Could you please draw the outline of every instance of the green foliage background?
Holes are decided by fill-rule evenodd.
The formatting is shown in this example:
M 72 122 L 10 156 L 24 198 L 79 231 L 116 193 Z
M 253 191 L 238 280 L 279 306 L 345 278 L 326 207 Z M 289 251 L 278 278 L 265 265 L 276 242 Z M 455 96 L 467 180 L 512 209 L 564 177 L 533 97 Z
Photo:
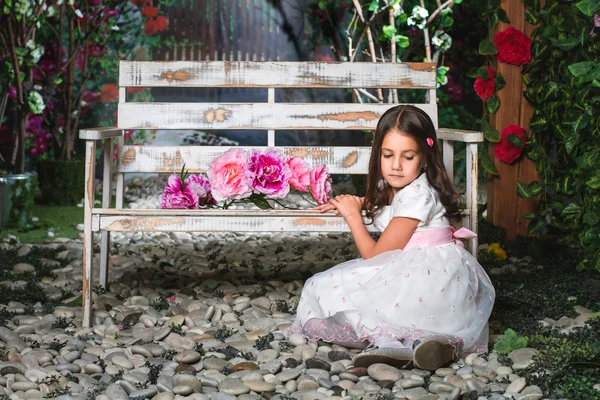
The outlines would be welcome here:
M 600 37 L 598 28 L 594 28 L 594 15 L 600 8 L 600 3 L 596 1 L 569 2 L 550 0 L 542 7 L 539 0 L 527 0 L 526 21 L 539 25 L 532 34 L 532 62 L 524 71 L 524 80 L 527 86 L 524 96 L 534 105 L 535 109 L 530 125 L 532 136 L 526 148 L 527 156 L 535 162 L 540 181 L 529 184 L 518 183 L 519 195 L 528 198 L 540 193 L 538 214 L 525 216 L 531 219 L 528 229 L 530 233 L 548 233 L 557 235 L 563 242 L 573 245 L 580 258 L 578 268 L 590 268 L 600 271 L 600 104 Z

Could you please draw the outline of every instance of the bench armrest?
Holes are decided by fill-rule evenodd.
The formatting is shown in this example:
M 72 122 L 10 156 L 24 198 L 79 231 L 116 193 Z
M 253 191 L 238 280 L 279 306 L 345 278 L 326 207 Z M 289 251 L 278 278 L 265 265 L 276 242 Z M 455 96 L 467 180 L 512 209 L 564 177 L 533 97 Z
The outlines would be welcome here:
M 121 137 L 123 134 L 123 129 L 118 128 L 114 127 L 104 127 L 100 128 L 80 129 L 79 134 L 80 139 L 89 140 L 101 140 L 110 138 Z
M 468 143 L 479 142 L 484 142 L 484 137 L 483 132 L 463 130 L 456 129 L 450 128 L 439 128 L 437 132 L 438 139 L 457 141 Z

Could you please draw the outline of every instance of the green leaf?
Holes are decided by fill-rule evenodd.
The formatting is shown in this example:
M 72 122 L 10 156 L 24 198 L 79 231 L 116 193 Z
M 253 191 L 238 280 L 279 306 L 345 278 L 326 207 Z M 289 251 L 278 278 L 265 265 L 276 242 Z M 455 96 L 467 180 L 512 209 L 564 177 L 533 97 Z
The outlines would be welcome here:
M 592 17 L 595 12 L 600 9 L 600 3 L 596 0 L 582 0 L 576 4 L 577 8 L 584 14 L 590 17 Z
M 554 82 L 548 82 L 542 86 L 538 89 L 537 96 L 537 101 L 540 102 L 549 101 L 553 101 L 558 99 L 560 93 L 559 86 Z
M 488 154 L 484 152 L 481 156 L 481 164 L 485 171 L 493 175 L 494 175 L 498 176 L 499 175 L 497 170 L 493 162 L 490 158 Z
M 478 76 L 479 67 L 475 67 L 471 68 L 467 71 L 466 76 L 469 78 L 477 78 Z
M 531 189 L 528 184 L 518 181 L 517 182 L 517 190 L 519 197 L 526 198 L 524 199 L 529 199 L 533 197 L 533 193 Z
M 540 112 L 534 112 L 534 114 L 530 121 L 530 128 L 532 132 L 536 133 L 540 133 L 546 131 L 548 127 L 548 121 L 544 115 Z
M 596 79 L 595 78 L 592 82 L 592 85 L 595 87 L 600 88 L 600 81 L 599 81 Z
M 485 39 L 479 43 L 479 53 L 482 55 L 492 55 L 497 54 L 497 49 L 493 43 L 488 39 Z
M 525 213 L 527 214 L 523 215 L 523 218 L 530 220 L 532 220 L 537 216 L 535 215 L 537 214 L 529 212 L 531 213 Z
M 372 0 L 372 1 L 369 7 L 369 11 L 376 11 L 379 7 L 379 0 Z
M 499 7 L 496 13 L 496 14 L 499 20 L 505 23 L 510 24 L 510 20 L 508 18 L 505 10 Z
M 519 349 L 527 347 L 528 342 L 527 338 L 523 336 L 519 336 L 513 329 L 508 328 L 505 332 L 503 336 L 494 344 L 494 350 L 499 353 L 504 354 L 508 354 L 513 351 Z
M 500 90 L 505 87 L 505 81 L 503 75 L 498 71 L 495 78 L 495 82 L 496 92 Z
M 532 10 L 528 8 L 525 13 L 526 21 L 531 24 L 534 25 L 539 23 L 539 15 L 537 14 Z
M 500 100 L 498 96 L 494 94 L 489 98 L 487 103 L 486 106 L 488 113 L 492 113 L 496 112 L 500 105 Z
M 521 138 L 516 135 L 510 134 L 511 135 L 507 135 L 506 138 L 513 146 L 520 149 L 523 145 L 523 140 L 522 142 Z
M 322 10 L 326 10 L 327 6 L 327 4 L 325 0 L 319 0 L 318 5 L 319 9 Z
M 453 18 L 449 15 L 444 15 L 443 18 L 443 27 L 446 28 L 450 28 L 454 23 L 454 18 Z
M 271 206 L 265 198 L 259 195 L 251 195 L 250 199 L 256 206 L 263 210 L 269 209 L 273 208 Z
M 490 142 L 497 143 L 501 140 L 501 135 L 499 131 L 491 126 L 487 121 L 483 120 L 481 122 L 481 127 L 484 133 L 484 138 Z
M 600 189 L 600 176 L 595 176 L 586 182 L 586 185 L 592 189 L 596 190 Z
M 570 176 L 566 176 L 563 180 L 560 186 L 560 190 L 564 193 L 569 195 L 573 194 L 573 184 L 572 177 Z
M 570 50 L 578 45 L 579 45 L 580 42 L 578 38 L 566 38 L 566 39 L 555 41 L 553 44 L 554 46 L 559 48 L 559 49 L 567 51 Z
M 393 37 L 396 33 L 397 31 L 395 26 L 390 25 L 387 25 L 383 26 L 383 33 L 385 37 L 389 39 Z
M 564 141 L 564 145 L 566 150 L 568 154 L 571 154 L 575 149 L 579 141 L 579 136 L 577 133 L 573 133 L 565 137 Z
M 561 215 L 566 220 L 578 220 L 581 215 L 581 207 L 578 205 L 574 203 L 570 203 L 562 210 Z
M 399 47 L 404 48 L 405 48 L 409 47 L 410 43 L 410 39 L 406 36 L 402 35 L 396 35 L 392 38 L 393 42 L 397 43 Z
M 482 78 L 483 79 L 488 80 L 489 78 L 489 72 L 487 68 L 485 67 L 480 67 L 478 70 L 478 76 Z
M 545 230 L 546 224 L 543 219 L 539 218 L 533 218 L 529 223 L 527 229 L 528 234 L 532 235 L 536 234 L 540 234 Z
M 582 113 L 574 120 L 572 122 L 573 132 L 577 133 L 584 129 L 589 123 L 591 119 L 590 115 L 586 113 Z
M 542 190 L 542 187 L 539 182 L 535 181 L 531 183 L 530 182 L 529 187 L 533 195 L 536 196 L 540 194 Z
M 583 62 L 576 63 L 568 66 L 568 70 L 570 71 L 573 76 L 578 77 L 586 74 L 594 67 L 595 63 L 594 61 L 585 61 Z
M 596 225 L 599 221 L 599 217 L 594 213 L 590 211 L 589 211 L 583 215 L 583 222 L 588 225 Z
M 455 0 L 454 3 L 457 4 L 461 4 L 462 2 L 462 0 Z

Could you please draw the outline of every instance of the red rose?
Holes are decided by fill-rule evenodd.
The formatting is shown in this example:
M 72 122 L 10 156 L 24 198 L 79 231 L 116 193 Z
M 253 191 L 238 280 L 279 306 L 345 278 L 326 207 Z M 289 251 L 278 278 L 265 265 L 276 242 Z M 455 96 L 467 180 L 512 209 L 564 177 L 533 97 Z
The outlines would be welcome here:
M 157 25 L 155 20 L 147 20 L 144 24 L 144 33 L 149 36 L 155 35 L 158 31 Z
M 488 101 L 490 97 L 494 94 L 495 90 L 495 79 L 496 73 L 491 67 L 486 67 L 488 72 L 488 80 L 481 77 L 477 77 L 474 84 L 474 88 L 478 96 L 484 101 Z
M 117 86 L 113 83 L 110 83 L 106 85 L 101 89 L 100 98 L 101 100 L 106 103 L 115 101 L 118 98 L 119 94 L 119 90 Z
M 530 51 L 531 39 L 519 30 L 512 27 L 510 27 L 502 31 L 497 33 L 494 39 L 494 43 L 498 51 L 498 61 L 514 65 L 519 65 L 526 64 L 530 61 L 531 57 Z
M 515 162 L 521 155 L 523 151 L 527 137 L 524 129 L 517 125 L 511 124 L 502 130 L 500 142 L 495 145 L 494 153 L 497 158 L 504 163 L 511 164 Z M 515 147 L 507 138 L 508 135 L 514 135 L 520 138 L 522 143 L 521 147 Z
M 158 31 L 160 32 L 164 31 L 167 27 L 168 23 L 168 21 L 166 17 L 162 15 L 159 15 L 155 20 L 156 26 Z
M 155 18 L 158 14 L 158 9 L 155 7 L 148 5 L 149 6 L 144 6 L 142 9 L 142 15 L 147 18 Z

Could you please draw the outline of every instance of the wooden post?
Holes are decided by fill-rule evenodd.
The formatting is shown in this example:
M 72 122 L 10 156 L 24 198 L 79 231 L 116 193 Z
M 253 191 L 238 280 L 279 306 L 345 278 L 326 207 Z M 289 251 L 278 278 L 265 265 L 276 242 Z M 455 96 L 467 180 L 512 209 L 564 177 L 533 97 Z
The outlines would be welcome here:
M 507 232 L 507 239 L 512 239 L 520 235 L 526 235 L 529 221 L 523 217 L 526 213 L 535 212 L 537 205 L 536 200 L 528 200 L 520 198 L 517 193 L 516 182 L 530 183 L 538 179 L 534 163 L 524 156 L 514 164 L 509 165 L 495 159 L 493 152 L 494 146 L 489 147 L 489 153 L 499 173 L 499 177 L 494 177 L 488 187 L 488 219 L 490 223 L 505 228 Z M 533 106 L 521 95 L 526 88 L 522 81 L 521 74 L 522 67 L 498 62 L 498 70 L 504 77 L 506 86 L 496 94 L 500 99 L 500 108 L 491 116 L 491 124 L 500 131 L 510 124 L 517 124 L 526 130 L 530 137 L 529 121 L 533 113 Z M 525 6 L 522 0 L 509 0 L 502 3 L 511 24 L 499 22 L 497 31 L 501 31 L 511 26 L 522 31 L 529 36 L 535 27 L 525 21 Z

